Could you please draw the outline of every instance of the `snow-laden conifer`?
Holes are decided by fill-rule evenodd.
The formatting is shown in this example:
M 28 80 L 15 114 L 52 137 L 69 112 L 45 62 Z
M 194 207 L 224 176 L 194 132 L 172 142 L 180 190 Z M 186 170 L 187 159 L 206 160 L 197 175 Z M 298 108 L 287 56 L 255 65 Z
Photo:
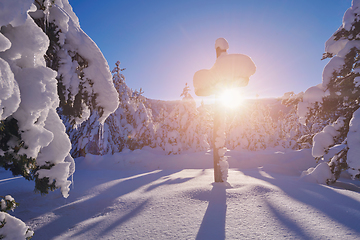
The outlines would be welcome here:
M 189 86 L 186 84 L 181 95 L 182 99 L 166 117 L 157 129 L 157 138 L 164 142 L 161 145 L 168 154 L 177 154 L 189 149 L 197 151 L 206 150 L 209 146 L 207 140 L 207 124 L 202 124 L 200 116 L 197 110 L 195 101 L 191 95 L 190 92 Z
M 353 158 L 353 154 L 348 155 L 348 151 L 352 148 L 354 150 L 359 147 L 358 142 L 353 136 L 353 132 L 357 131 L 356 124 L 351 127 L 350 122 L 351 118 L 355 124 L 357 118 L 354 114 L 359 107 L 360 95 L 360 87 L 359 83 L 360 75 L 359 63 L 360 49 L 360 24 L 360 0 L 353 0 L 350 8 L 345 12 L 342 25 L 338 29 L 325 44 L 325 52 L 323 58 L 331 58 L 323 71 L 322 84 L 310 89 L 315 89 L 311 95 L 316 97 L 317 107 L 308 109 L 308 119 L 314 115 L 321 119 L 327 126 L 314 137 L 313 150 L 313 156 L 319 159 L 334 145 L 343 143 L 343 147 L 341 151 L 334 155 L 331 159 L 329 165 L 334 176 L 328 182 L 336 181 L 342 171 L 349 168 L 353 178 L 360 177 L 360 170 L 358 167 L 358 158 Z M 348 128 L 352 128 L 351 132 Z M 349 165 L 350 161 L 352 166 Z
M 65 127 L 58 114 L 57 110 L 60 104 L 60 112 L 65 115 L 72 124 L 79 123 L 88 117 L 91 110 L 99 112 L 98 121 L 103 122 L 106 118 L 117 107 L 117 94 L 111 82 L 111 76 L 106 62 L 96 45 L 80 28 L 77 18 L 67 0 L 42 1 L 22 0 L 2 0 L 0 6 L 0 74 L 1 78 L 0 103 L 0 166 L 10 170 L 15 175 L 21 175 L 30 180 L 34 180 L 36 190 L 44 194 L 59 187 L 65 199 L 69 194 L 69 186 L 72 182 L 67 179 L 74 173 L 74 161 L 70 155 L 71 143 L 65 131 Z M 5 227 L 10 227 L 9 220 Z
M 7 196 L 0 196 L 0 239 L 12 239 L 16 240 L 27 239 L 25 240 L 31 239 L 34 234 L 34 233 L 24 222 L 17 218 L 12 216 L 6 212 L 10 211 L 14 211 L 14 210 L 18 205 L 13 197 L 9 195 L 5 195 Z
M 111 154 L 122 151 L 124 148 L 133 150 L 141 148 L 145 146 L 154 146 L 155 142 L 155 127 L 153 123 L 153 119 L 151 109 L 146 106 L 146 98 L 142 96 L 143 91 L 134 91 L 129 88 L 125 81 L 125 77 L 122 73 L 125 69 L 120 67 L 120 61 L 117 61 L 113 70 L 113 84 L 118 93 L 119 98 L 118 107 L 102 124 L 97 120 L 99 117 L 98 112 L 93 112 L 88 120 L 81 124 L 77 129 L 69 128 L 68 131 L 73 144 L 72 153 L 73 156 L 83 156 L 88 153 L 98 155 Z

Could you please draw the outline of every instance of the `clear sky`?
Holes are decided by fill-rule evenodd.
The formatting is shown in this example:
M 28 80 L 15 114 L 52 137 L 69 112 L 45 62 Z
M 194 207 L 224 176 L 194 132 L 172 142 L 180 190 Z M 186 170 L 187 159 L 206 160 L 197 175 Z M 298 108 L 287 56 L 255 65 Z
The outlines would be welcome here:
M 116 61 L 120 59 L 128 86 L 134 89 L 142 88 L 145 96 L 153 99 L 172 100 L 179 99 L 186 82 L 190 84 L 194 96 L 192 81 L 194 73 L 199 70 L 211 68 L 216 58 L 214 46 L 216 38 L 222 37 L 227 39 L 230 47 L 227 53 L 241 53 L 250 56 L 257 66 L 257 72 L 250 79 L 249 85 L 244 89 L 248 97 L 253 97 L 257 94 L 261 97 L 278 97 L 289 91 L 300 92 L 321 82 L 322 71 L 328 60 L 321 60 L 325 42 L 341 25 L 344 12 L 351 6 L 351 0 L 207 0 L 166 0 L 161 1 L 117 0 L 98 1 L 92 0 L 70 0 L 73 10 L 79 18 L 82 29 L 93 39 L 105 56 L 112 70 Z

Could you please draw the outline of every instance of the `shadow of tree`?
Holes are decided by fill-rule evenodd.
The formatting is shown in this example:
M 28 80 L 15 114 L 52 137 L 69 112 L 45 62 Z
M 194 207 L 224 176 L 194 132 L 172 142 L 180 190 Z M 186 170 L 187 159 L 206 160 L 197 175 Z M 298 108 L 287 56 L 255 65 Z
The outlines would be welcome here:
M 276 178 L 276 174 L 270 173 L 273 178 L 267 178 L 260 174 L 260 172 L 255 170 L 256 171 L 241 171 L 246 175 L 268 182 L 273 185 L 278 187 L 290 197 L 305 204 L 317 209 L 333 220 L 359 233 L 360 233 L 360 224 L 359 226 L 360 218 L 360 202 L 357 201 L 343 194 L 341 194 L 336 191 L 330 186 L 326 186 L 318 184 L 303 182 L 299 182 L 297 178 L 292 181 L 290 180 L 285 182 L 280 178 Z M 294 224 L 287 224 L 288 227 L 292 227 L 294 231 L 301 229 Z M 280 215 L 274 212 L 278 219 L 285 223 L 283 216 Z M 269 205 L 269 210 L 275 211 L 274 208 Z M 352 185 L 353 191 L 359 190 Z M 299 231 L 300 236 L 304 234 L 302 231 Z M 344 184 L 337 184 L 338 187 Z M 349 184 L 345 185 L 349 187 Z
M 332 186 L 336 188 L 350 190 L 350 191 L 359 192 L 360 194 L 360 187 L 355 185 L 356 184 L 345 182 L 343 182 L 339 180 L 338 181 L 331 185 Z
M 154 184 L 150 186 L 146 189 L 146 191 L 150 191 L 154 189 L 163 185 L 165 185 L 180 184 L 186 182 L 194 178 L 195 177 L 190 177 L 192 178 L 183 178 L 169 179 L 163 182 L 156 184 Z
M 173 174 L 181 170 L 165 170 L 167 171 L 162 170 L 138 175 L 122 181 L 121 178 L 114 178 L 115 184 L 107 188 L 96 195 L 80 201 L 75 199 L 71 202 L 63 206 L 52 211 L 56 215 L 56 219 L 42 226 L 41 228 L 35 229 L 36 233 L 33 238 L 34 240 L 38 239 L 42 239 L 42 236 L 57 236 L 65 232 L 74 227 L 79 223 L 92 218 L 106 214 L 107 210 L 106 209 L 112 204 L 114 200 L 121 196 L 132 192 L 145 185 L 165 176 Z M 147 200 L 134 209 L 128 214 L 124 216 L 110 226 L 110 229 L 122 224 L 138 214 L 143 209 L 147 202 Z M 80 210 L 83 214 L 80 215 L 76 213 L 78 209 L 84 209 Z M 90 228 L 98 224 L 90 224 L 86 229 Z M 104 194 L 106 197 L 107 201 L 104 201 Z M 74 212 L 70 210 L 74 208 Z M 105 179 L 109 180 L 109 177 Z
M 120 218 L 102 231 L 100 232 L 100 236 L 107 233 L 120 226 L 127 221 L 136 216 L 144 209 L 149 200 L 150 199 L 147 199 L 138 205 L 138 206 L 128 213 Z
M 226 213 L 227 209 L 226 198 L 226 190 L 227 186 L 222 183 L 213 183 L 213 187 L 209 195 L 206 197 L 209 202 L 207 209 L 204 216 L 200 227 L 196 237 L 197 240 L 203 240 L 216 239 L 218 240 L 225 239 L 225 233 Z M 203 196 L 200 197 L 203 198 Z
M 313 237 L 305 232 L 304 230 L 297 225 L 295 221 L 294 221 L 286 215 L 277 210 L 270 202 L 266 201 L 265 202 L 265 203 L 272 214 L 281 222 L 284 227 L 285 225 L 288 229 L 292 229 L 295 234 L 297 239 L 312 239 Z

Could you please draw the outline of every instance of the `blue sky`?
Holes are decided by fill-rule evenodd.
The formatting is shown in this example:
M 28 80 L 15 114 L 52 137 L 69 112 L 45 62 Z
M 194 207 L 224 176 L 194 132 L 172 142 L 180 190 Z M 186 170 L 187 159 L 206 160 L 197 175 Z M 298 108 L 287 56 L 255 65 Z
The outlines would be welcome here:
M 198 0 L 167 1 L 111 0 L 106 1 L 84 0 L 70 0 L 73 10 L 79 18 L 82 29 L 93 39 L 105 56 L 112 70 L 116 61 L 120 59 L 128 86 L 134 89 L 142 88 L 145 96 L 153 99 L 172 100 L 179 99 L 186 82 L 190 84 L 194 98 L 192 81 L 194 73 L 199 70 L 211 68 L 216 58 L 214 46 L 216 38 L 223 37 L 227 39 L 230 47 L 227 53 L 242 53 L 250 56 L 257 66 L 257 72 L 250 79 L 249 85 L 244 89 L 247 97 L 253 97 L 257 94 L 261 97 L 278 97 L 289 91 L 299 92 L 304 91 L 309 87 L 321 83 L 322 71 L 328 60 L 321 60 L 325 42 L 341 26 L 343 13 L 351 6 L 351 0 L 240 0 L 206 1 Z

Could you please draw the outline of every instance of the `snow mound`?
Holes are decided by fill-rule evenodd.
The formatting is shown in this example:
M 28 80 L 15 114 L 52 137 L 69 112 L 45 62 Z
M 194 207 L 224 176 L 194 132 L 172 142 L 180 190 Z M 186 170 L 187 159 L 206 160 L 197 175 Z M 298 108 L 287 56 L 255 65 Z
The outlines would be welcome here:
M 304 181 L 321 184 L 326 184 L 333 176 L 330 169 L 329 165 L 326 163 L 324 162 L 319 164 L 314 168 L 310 168 L 302 173 L 300 178 L 303 182 Z

